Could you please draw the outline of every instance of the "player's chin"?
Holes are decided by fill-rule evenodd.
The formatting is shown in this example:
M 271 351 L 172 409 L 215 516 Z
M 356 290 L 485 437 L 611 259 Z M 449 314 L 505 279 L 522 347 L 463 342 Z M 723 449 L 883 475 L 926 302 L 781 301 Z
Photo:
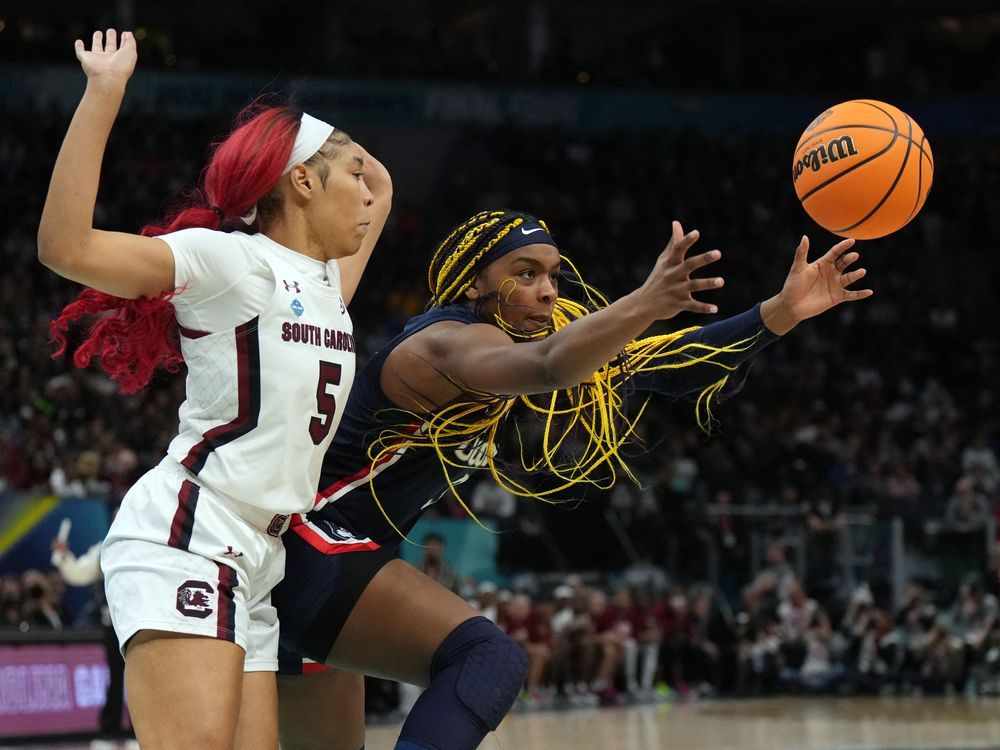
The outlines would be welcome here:
M 360 250 L 366 233 L 363 232 L 355 238 L 355 241 L 346 246 L 343 253 L 339 257 L 350 257 L 356 255 Z
M 527 333 L 538 333 L 550 330 L 552 326 L 551 318 L 530 317 L 522 321 L 520 328 Z

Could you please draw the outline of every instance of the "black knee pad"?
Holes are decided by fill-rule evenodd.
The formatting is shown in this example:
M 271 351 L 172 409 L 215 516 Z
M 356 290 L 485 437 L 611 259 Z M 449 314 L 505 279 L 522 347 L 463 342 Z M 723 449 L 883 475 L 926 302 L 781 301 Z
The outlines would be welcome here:
M 449 667 L 459 667 L 454 686 L 456 697 L 469 711 L 491 731 L 496 728 L 514 703 L 523 685 L 527 670 L 528 658 L 526 652 L 486 618 L 476 617 L 463 623 L 449 635 L 435 654 L 431 671 L 431 679 Z

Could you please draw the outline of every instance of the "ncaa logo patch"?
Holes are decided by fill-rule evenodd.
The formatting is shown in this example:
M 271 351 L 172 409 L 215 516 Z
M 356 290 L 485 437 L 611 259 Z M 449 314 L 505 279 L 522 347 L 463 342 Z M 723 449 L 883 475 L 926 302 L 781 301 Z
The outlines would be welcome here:
M 213 587 L 205 581 L 193 580 L 187 580 L 178 587 L 176 595 L 176 608 L 183 616 L 204 619 L 210 616 L 213 612 L 209 595 L 215 593 Z
M 340 304 L 340 310 L 341 314 L 346 314 L 346 307 L 342 297 L 341 296 L 339 300 Z
M 304 307 L 297 298 L 291 303 L 290 308 L 297 317 L 301 317 L 304 312 Z

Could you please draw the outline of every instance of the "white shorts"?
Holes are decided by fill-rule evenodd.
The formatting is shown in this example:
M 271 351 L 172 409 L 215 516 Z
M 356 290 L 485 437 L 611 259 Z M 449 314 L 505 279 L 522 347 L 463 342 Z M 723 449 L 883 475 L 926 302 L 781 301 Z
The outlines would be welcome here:
M 197 634 L 234 642 L 245 650 L 245 671 L 277 671 L 278 629 L 277 613 L 270 603 L 270 590 L 283 578 L 285 550 L 276 532 L 254 526 L 231 509 L 233 502 L 200 485 L 180 466 L 167 461 L 146 473 L 127 493 L 103 546 L 101 560 L 108 603 L 115 631 L 123 648 L 137 631 L 148 629 Z

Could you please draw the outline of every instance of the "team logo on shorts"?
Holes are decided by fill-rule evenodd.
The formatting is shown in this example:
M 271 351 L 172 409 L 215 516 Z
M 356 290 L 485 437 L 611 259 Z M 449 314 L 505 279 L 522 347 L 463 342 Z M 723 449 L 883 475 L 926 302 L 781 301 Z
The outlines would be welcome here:
M 304 312 L 304 307 L 300 301 L 297 298 L 291 303 L 290 308 L 297 317 L 301 317 Z
M 204 619 L 213 613 L 209 596 L 215 593 L 213 587 L 205 581 L 187 580 L 177 588 L 176 603 L 176 608 L 183 616 Z

